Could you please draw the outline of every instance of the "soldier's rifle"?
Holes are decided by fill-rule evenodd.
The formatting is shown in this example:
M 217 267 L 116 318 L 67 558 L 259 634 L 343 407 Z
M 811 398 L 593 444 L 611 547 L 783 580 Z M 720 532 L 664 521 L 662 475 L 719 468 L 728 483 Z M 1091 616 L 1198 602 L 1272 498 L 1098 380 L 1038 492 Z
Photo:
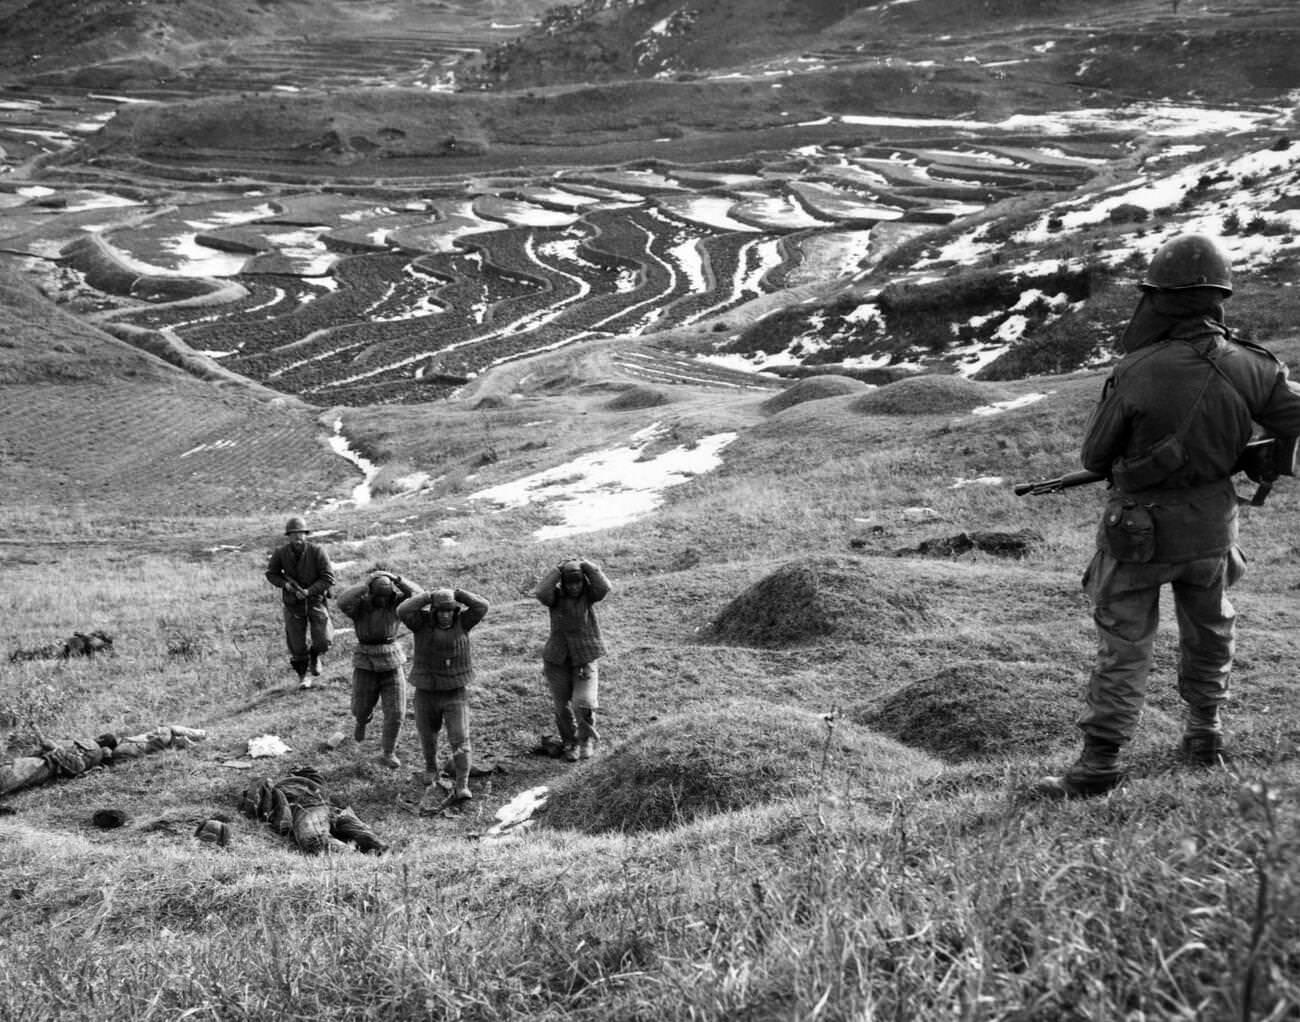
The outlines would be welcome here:
M 1256 485 L 1256 492 L 1249 498 L 1241 498 L 1241 503 L 1253 506 L 1263 505 L 1277 479 L 1284 475 L 1294 477 L 1297 473 L 1297 448 L 1300 438 L 1267 436 L 1251 440 L 1234 466 L 1233 472 L 1244 472 Z M 1014 484 L 1014 493 L 1019 496 L 1031 495 L 1036 496 L 1054 493 L 1070 488 L 1104 481 L 1108 476 L 1088 470 L 1080 470 L 1051 478 Z

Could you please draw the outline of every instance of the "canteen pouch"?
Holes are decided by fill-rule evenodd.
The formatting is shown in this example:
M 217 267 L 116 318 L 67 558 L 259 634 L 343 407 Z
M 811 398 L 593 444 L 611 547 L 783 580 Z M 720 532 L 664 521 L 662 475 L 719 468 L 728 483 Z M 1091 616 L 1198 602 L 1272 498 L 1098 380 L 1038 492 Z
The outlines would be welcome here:
M 1099 536 L 1099 545 L 1118 561 L 1133 563 L 1146 563 L 1152 560 L 1155 552 L 1155 522 L 1148 507 L 1130 499 L 1112 498 L 1106 505 Z
M 1112 466 L 1112 479 L 1115 486 L 1124 491 L 1135 492 L 1158 487 L 1167 480 L 1172 473 L 1181 468 L 1188 462 L 1188 456 L 1178 434 L 1169 434 L 1150 448 L 1144 454 L 1131 458 L 1118 459 Z

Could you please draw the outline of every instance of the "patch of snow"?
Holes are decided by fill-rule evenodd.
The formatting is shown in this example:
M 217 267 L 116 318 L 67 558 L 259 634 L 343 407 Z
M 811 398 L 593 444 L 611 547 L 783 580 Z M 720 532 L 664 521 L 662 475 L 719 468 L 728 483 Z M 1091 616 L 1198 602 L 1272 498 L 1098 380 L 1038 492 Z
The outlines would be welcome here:
M 633 435 L 628 444 L 586 454 L 562 465 L 471 494 L 469 499 L 493 504 L 501 510 L 539 504 L 562 519 L 560 524 L 539 528 L 532 533 L 537 540 L 550 540 L 629 524 L 661 507 L 664 492 L 720 465 L 722 449 L 736 439 L 737 433 L 721 433 L 702 438 L 691 446 L 680 445 L 649 459 L 643 454 L 649 445 L 667 435 L 667 429 L 657 422 Z
M 958 479 L 948 488 L 953 489 L 960 489 L 972 485 L 999 486 L 1004 484 L 1006 478 L 998 476 L 983 476 L 970 479 Z
M 970 414 L 985 416 L 999 414 L 1006 411 L 1028 406 L 1044 399 L 1054 392 L 1049 391 L 1045 393 L 1032 393 L 1004 401 L 978 407 L 972 410 Z

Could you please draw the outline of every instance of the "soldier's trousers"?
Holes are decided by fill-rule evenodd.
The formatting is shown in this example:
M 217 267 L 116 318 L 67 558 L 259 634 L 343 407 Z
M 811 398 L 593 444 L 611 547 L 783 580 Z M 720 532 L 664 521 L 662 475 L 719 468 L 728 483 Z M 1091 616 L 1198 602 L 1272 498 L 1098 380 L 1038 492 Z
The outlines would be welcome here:
M 283 613 L 286 641 L 291 666 L 301 675 L 306 671 L 311 655 L 319 655 L 327 652 L 331 644 L 334 630 L 327 606 L 322 602 L 312 603 L 305 601 L 299 601 L 293 604 L 283 604 Z
M 1228 554 L 1175 564 L 1120 562 L 1103 550 L 1097 553 L 1083 576 L 1083 586 L 1092 601 L 1099 645 L 1079 726 L 1086 735 L 1121 745 L 1132 739 L 1144 705 L 1159 617 L 1160 588 L 1168 584 L 1172 590 L 1180 638 L 1178 670 L 1179 693 L 1190 708 L 1210 718 L 1227 699 L 1235 644 L 1235 612 L 1226 592 L 1244 573 L 1245 560 L 1235 546 Z

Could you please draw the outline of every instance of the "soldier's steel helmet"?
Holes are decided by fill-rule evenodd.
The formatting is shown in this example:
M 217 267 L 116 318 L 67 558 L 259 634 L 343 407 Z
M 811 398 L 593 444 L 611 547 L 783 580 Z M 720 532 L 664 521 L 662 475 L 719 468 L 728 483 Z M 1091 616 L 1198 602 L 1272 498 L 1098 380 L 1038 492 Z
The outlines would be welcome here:
M 453 589 L 442 588 L 434 590 L 432 594 L 431 605 L 434 610 L 445 609 L 458 609 L 459 605 L 455 599 Z
M 304 518 L 300 516 L 292 516 L 287 520 L 284 531 L 285 535 L 290 535 L 296 533 L 301 533 L 305 534 L 310 532 L 306 525 Z
M 1230 261 L 1214 240 L 1204 235 L 1187 234 L 1173 238 L 1160 247 L 1152 258 L 1140 287 L 1148 291 L 1175 291 L 1198 287 L 1211 287 L 1230 295 L 1233 291 Z

